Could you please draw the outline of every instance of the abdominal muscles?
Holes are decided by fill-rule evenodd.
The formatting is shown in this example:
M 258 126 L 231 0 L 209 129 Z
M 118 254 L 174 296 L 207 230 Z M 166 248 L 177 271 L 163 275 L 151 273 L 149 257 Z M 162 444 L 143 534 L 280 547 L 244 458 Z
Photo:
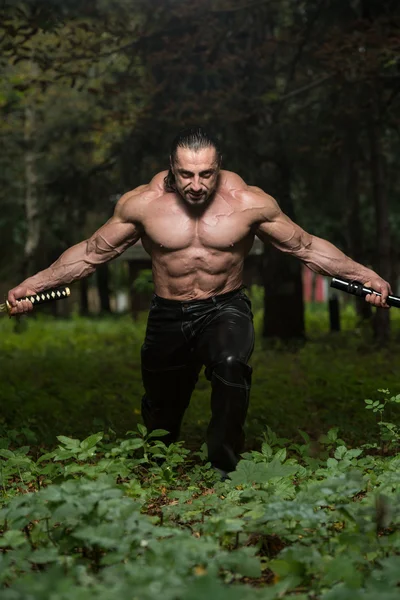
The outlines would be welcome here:
M 242 283 L 243 261 L 243 250 L 233 251 L 224 251 L 201 247 L 191 247 L 175 251 L 165 251 L 153 248 L 152 256 L 154 281 L 156 294 L 162 297 L 181 300 L 203 299 L 214 295 L 228 292 L 238 288 Z

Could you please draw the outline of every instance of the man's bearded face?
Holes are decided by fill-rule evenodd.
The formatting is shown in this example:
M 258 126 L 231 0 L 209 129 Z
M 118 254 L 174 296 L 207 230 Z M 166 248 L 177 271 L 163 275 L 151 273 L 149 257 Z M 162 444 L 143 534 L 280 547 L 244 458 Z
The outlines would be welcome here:
M 215 148 L 211 147 L 204 148 L 197 151 L 185 148 L 178 147 L 174 164 L 171 165 L 175 178 L 176 190 L 189 205 L 201 207 L 206 204 L 209 199 L 216 189 L 219 170 L 217 155 Z

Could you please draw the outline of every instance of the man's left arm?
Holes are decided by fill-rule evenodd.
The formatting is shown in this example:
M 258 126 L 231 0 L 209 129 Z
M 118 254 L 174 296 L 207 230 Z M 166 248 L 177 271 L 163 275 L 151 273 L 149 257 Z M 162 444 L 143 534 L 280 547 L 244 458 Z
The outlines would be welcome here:
M 367 301 L 375 306 L 387 308 L 386 300 L 388 295 L 392 293 L 390 285 L 372 270 L 352 260 L 331 243 L 308 233 L 292 221 L 288 216 L 283 213 L 274 199 L 257 188 L 252 194 L 254 198 L 252 204 L 259 207 L 259 218 L 257 218 L 255 233 L 263 242 L 269 242 L 279 249 L 300 259 L 313 271 L 326 276 L 338 277 L 352 281 L 357 281 L 383 295 L 370 294 L 366 297 Z

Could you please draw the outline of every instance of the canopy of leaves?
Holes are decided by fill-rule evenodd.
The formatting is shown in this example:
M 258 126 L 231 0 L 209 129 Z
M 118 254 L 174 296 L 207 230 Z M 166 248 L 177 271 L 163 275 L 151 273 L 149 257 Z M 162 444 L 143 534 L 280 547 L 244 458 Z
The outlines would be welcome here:
M 30 142 L 34 151 L 44 250 L 50 256 L 86 234 L 89 211 L 95 209 L 99 223 L 110 214 L 108 198 L 145 181 L 166 165 L 170 140 L 179 128 L 197 121 L 215 130 L 223 142 L 225 167 L 239 172 L 248 181 L 277 196 L 285 208 L 282 179 L 290 166 L 290 188 L 299 222 L 317 234 L 328 237 L 349 252 L 349 233 L 348 165 L 355 160 L 359 177 L 360 218 L 364 235 L 364 262 L 373 262 L 375 226 L 371 195 L 368 129 L 372 117 L 378 119 L 383 141 L 391 215 L 391 236 L 398 236 L 398 180 L 396 159 L 399 142 L 399 8 L 396 2 L 313 0 L 305 3 L 294 0 L 277 1 L 207 0 L 201 3 L 174 0 L 52 1 L 27 0 L 19 3 L 3 1 L 0 17 L 3 76 L 0 97 L 4 118 L 0 133 L 8 149 L 3 158 L 2 204 L 13 208 L 0 223 L 7 244 L 14 244 L 17 256 L 24 238 L 24 156 L 26 152 L 26 106 L 35 112 L 35 130 Z

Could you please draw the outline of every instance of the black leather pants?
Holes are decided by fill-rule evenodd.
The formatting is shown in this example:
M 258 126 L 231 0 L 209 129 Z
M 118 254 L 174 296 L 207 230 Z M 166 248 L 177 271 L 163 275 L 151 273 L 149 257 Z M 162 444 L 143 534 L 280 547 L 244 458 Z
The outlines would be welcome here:
M 142 414 L 145 425 L 149 430 L 164 429 L 171 433 L 162 440 L 167 444 L 177 440 L 183 415 L 188 405 L 201 368 L 205 365 L 205 373 L 212 386 L 211 403 L 212 416 L 207 431 L 207 442 L 209 458 L 213 466 L 228 472 L 234 470 L 244 443 L 244 424 L 248 407 L 252 368 L 247 364 L 254 348 L 254 332 L 250 300 L 241 289 L 235 291 L 208 299 L 185 302 L 165 299 L 154 295 L 151 305 L 145 339 L 142 349 L 142 375 L 145 392 L 142 401 Z

